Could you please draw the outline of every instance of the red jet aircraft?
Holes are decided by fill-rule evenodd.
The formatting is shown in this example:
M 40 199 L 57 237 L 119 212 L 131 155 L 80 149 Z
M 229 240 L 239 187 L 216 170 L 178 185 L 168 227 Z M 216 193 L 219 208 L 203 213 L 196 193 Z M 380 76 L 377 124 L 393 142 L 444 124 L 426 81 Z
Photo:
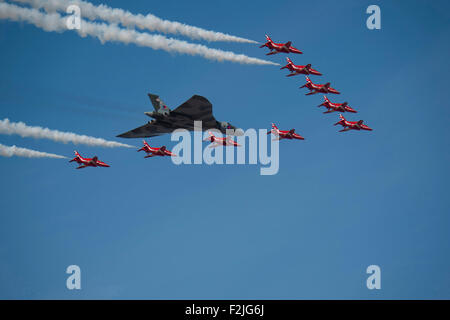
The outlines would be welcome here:
M 321 73 L 311 67 L 311 63 L 304 66 L 302 65 L 295 65 L 288 57 L 286 58 L 288 63 L 286 66 L 279 68 L 282 69 L 287 69 L 291 71 L 291 73 L 287 75 L 287 77 L 294 76 L 300 74 L 311 75 L 309 74 L 316 75 L 322 75 Z
M 295 132 L 295 129 L 292 129 L 288 131 L 286 130 L 279 130 L 275 124 L 273 122 L 272 124 L 272 129 L 266 134 L 271 134 L 271 133 L 277 137 L 275 140 L 290 139 L 290 140 L 293 139 L 304 140 L 304 138 Z
M 333 103 L 326 97 L 328 96 L 324 96 L 324 100 L 326 101 L 317 107 L 325 106 L 328 110 L 323 113 L 331 113 L 337 111 L 343 112 L 347 112 L 358 113 L 354 109 L 349 106 L 347 102 L 341 103 Z
M 310 92 L 304 95 L 312 95 L 318 93 L 326 93 L 340 94 L 340 92 L 335 89 L 330 87 L 330 83 L 329 82 L 325 84 L 315 84 L 306 76 L 307 83 L 300 87 L 301 88 L 305 88 L 303 87 L 309 88 Z
M 140 148 L 142 149 L 137 150 L 138 152 L 143 151 L 144 151 L 148 154 L 143 158 L 148 158 L 156 156 L 176 156 L 176 154 L 175 154 L 170 151 L 166 149 L 166 146 L 163 146 L 159 148 L 154 148 L 149 146 L 147 142 L 144 139 L 143 141 L 144 147 Z
M 339 115 L 340 121 L 334 124 L 335 125 L 341 124 L 344 128 L 338 132 L 343 132 L 351 130 L 365 130 L 372 131 L 372 129 L 368 127 L 369 126 L 363 124 L 363 120 L 355 121 L 347 121 L 341 114 Z
M 211 148 L 213 148 L 221 146 L 234 146 L 236 147 L 241 146 L 241 145 L 234 141 L 230 136 L 224 137 L 223 138 L 214 136 L 214 134 L 210 131 L 208 131 L 208 132 L 210 136 L 202 141 L 209 141 L 212 143 L 208 146 Z
M 76 156 L 75 158 L 69 161 L 70 162 L 76 162 L 81 166 L 79 166 L 75 169 L 79 169 L 84 168 L 89 166 L 94 167 L 110 167 L 110 166 L 103 162 L 99 160 L 97 156 L 95 156 L 92 158 L 85 158 L 81 157 L 79 153 L 76 151 L 74 151 Z
M 301 54 L 303 53 L 299 50 L 291 46 L 291 41 L 289 41 L 283 44 L 281 43 L 274 43 L 268 35 L 266 35 L 267 42 L 264 44 L 260 46 L 260 48 L 267 47 L 270 49 L 270 52 L 265 55 L 269 55 L 276 54 L 281 52 L 288 53 L 292 53 Z

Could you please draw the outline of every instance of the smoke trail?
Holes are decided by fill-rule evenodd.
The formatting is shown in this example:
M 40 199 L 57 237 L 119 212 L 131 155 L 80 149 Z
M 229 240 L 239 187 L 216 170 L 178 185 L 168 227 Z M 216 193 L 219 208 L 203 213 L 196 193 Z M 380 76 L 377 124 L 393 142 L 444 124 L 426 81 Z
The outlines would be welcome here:
M 9 135 L 16 134 L 22 137 L 30 137 L 38 139 L 47 139 L 59 142 L 66 143 L 70 142 L 76 144 L 83 144 L 91 146 L 111 147 L 121 147 L 136 148 L 130 145 L 112 141 L 108 141 L 104 139 L 81 135 L 69 132 L 63 132 L 37 126 L 29 126 L 22 122 L 10 122 L 7 118 L 0 121 L 0 134 L 5 134 Z
M 193 55 L 199 55 L 207 59 L 219 61 L 230 61 L 245 64 L 274 65 L 280 65 L 270 61 L 249 57 L 245 55 L 217 49 L 212 49 L 203 45 L 193 44 L 188 42 L 165 37 L 161 35 L 153 35 L 146 33 L 141 33 L 134 30 L 123 29 L 115 25 L 110 25 L 103 23 L 92 23 L 83 20 L 81 23 L 81 28 L 77 31 L 80 36 L 84 37 L 88 35 L 97 38 L 103 43 L 108 41 L 110 42 L 133 43 L 139 46 L 149 47 L 158 50 L 163 50 L 169 52 L 176 52 Z M 9 19 L 15 21 L 22 21 L 30 23 L 47 31 L 53 31 L 62 32 L 67 30 L 66 19 L 61 17 L 58 13 L 53 13 L 45 14 L 36 9 L 25 8 L 6 3 L 0 2 L 0 19 Z
M 34 158 L 55 158 L 62 159 L 67 158 L 67 157 L 59 155 L 43 152 L 33 150 L 24 148 L 16 147 L 15 145 L 11 146 L 7 146 L 2 144 L 0 144 L 0 156 L 7 157 L 17 156 L 21 157 Z
M 179 34 L 196 40 L 201 39 L 209 41 L 222 41 L 248 43 L 257 43 L 256 41 L 218 32 L 211 31 L 177 22 L 162 19 L 152 14 L 145 15 L 132 13 L 123 9 L 113 8 L 103 4 L 96 6 L 92 3 L 80 0 L 11 0 L 16 2 L 29 4 L 35 8 L 43 8 L 48 12 L 53 12 L 60 11 L 65 12 L 68 6 L 72 4 L 77 5 L 81 10 L 82 17 L 91 20 L 100 19 L 112 23 L 120 24 L 125 27 L 134 28 L 171 34 Z

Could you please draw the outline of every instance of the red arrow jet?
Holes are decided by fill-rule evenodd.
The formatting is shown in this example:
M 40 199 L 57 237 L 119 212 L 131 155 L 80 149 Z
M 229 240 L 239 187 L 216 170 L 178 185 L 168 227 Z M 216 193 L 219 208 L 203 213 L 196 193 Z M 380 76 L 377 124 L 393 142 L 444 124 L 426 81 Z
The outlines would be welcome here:
M 149 146 L 147 142 L 144 139 L 143 141 L 144 147 L 140 148 L 142 149 L 137 150 L 138 152 L 143 151 L 144 151 L 148 154 L 143 158 L 148 158 L 156 156 L 176 156 L 176 154 L 175 154 L 170 151 L 166 149 L 166 146 L 163 146 L 159 148 L 154 148 Z
M 289 139 L 291 140 L 293 139 L 304 140 L 304 138 L 295 132 L 295 129 L 292 129 L 288 131 L 286 130 L 279 130 L 277 126 L 273 123 L 272 124 L 272 129 L 266 134 L 271 134 L 271 133 L 277 137 L 275 140 Z
M 80 165 L 75 169 L 79 169 L 91 166 L 92 167 L 110 167 L 110 166 L 103 162 L 99 160 L 97 156 L 95 156 L 92 158 L 84 158 L 76 151 L 74 151 L 74 152 L 76 156 L 75 158 L 69 161 L 70 162 L 76 162 Z
M 341 103 L 333 103 L 326 97 L 328 96 L 324 96 L 324 100 L 326 101 L 317 107 L 325 106 L 328 110 L 322 113 L 331 113 L 337 111 L 343 112 L 347 112 L 358 113 L 354 109 L 349 106 L 347 102 Z
M 351 130 L 365 130 L 372 131 L 372 129 L 368 127 L 369 126 L 363 124 L 363 120 L 355 121 L 348 121 L 341 115 L 343 114 L 339 114 L 340 121 L 334 124 L 335 125 L 341 124 L 344 128 L 338 132 L 343 132 Z
M 329 82 L 325 84 L 315 84 L 306 76 L 307 83 L 300 87 L 301 88 L 305 88 L 303 87 L 309 88 L 310 92 L 304 95 L 312 95 L 318 93 L 323 93 L 328 94 L 326 93 L 340 94 L 340 92 L 335 89 L 330 87 L 331 84 Z
M 217 137 L 210 131 L 208 131 L 208 132 L 210 136 L 202 141 L 209 141 L 212 143 L 208 146 L 211 148 L 213 148 L 221 146 L 234 146 L 236 147 L 241 146 L 241 145 L 234 141 L 230 136 L 224 137 Z
M 281 43 L 274 43 L 268 35 L 266 35 L 267 42 L 259 47 L 261 48 L 266 47 L 270 49 L 270 52 L 265 55 L 269 55 L 276 54 L 281 52 L 288 53 L 292 53 L 301 54 L 303 53 L 299 50 L 291 46 L 291 41 L 289 41 L 283 44 Z
M 311 63 L 304 66 L 302 65 L 295 65 L 287 56 L 286 60 L 287 59 L 288 64 L 280 69 L 287 69 L 291 71 L 292 72 L 286 76 L 289 77 L 294 76 L 300 74 L 311 75 L 309 74 L 316 75 L 322 75 L 321 73 L 311 67 Z

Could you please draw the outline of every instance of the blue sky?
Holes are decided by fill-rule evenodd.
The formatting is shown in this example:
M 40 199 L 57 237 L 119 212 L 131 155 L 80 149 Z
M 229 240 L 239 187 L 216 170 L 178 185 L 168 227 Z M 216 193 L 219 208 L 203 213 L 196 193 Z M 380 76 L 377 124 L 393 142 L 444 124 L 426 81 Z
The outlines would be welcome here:
M 73 32 L 49 33 L 27 24 L 0 21 L 0 118 L 139 145 L 141 141 L 120 139 L 114 136 L 146 122 L 144 112 L 152 109 L 146 92 L 157 93 L 172 108 L 198 93 L 212 101 L 216 118 L 244 128 L 269 128 L 271 121 L 285 129 L 296 128 L 307 140 L 280 142 L 280 172 L 274 176 L 259 176 L 259 165 L 175 165 L 167 158 L 144 159 L 132 149 L 112 149 L 65 144 L 15 136 L 0 136 L 0 143 L 71 156 L 74 149 L 87 156 L 97 155 L 112 168 L 76 170 L 66 160 L 48 159 L 0 158 L 0 299 L 105 299 L 109 298 L 142 299 L 450 299 L 449 168 L 448 53 L 450 49 L 450 4 L 445 1 L 188 1 L 154 1 L 108 1 L 109 5 L 140 13 L 152 13 L 160 17 L 260 41 L 267 32 L 276 42 L 290 41 L 305 54 L 291 57 L 296 64 L 310 63 L 325 76 L 313 78 L 319 82 L 330 81 L 342 94 L 332 99 L 347 102 L 360 113 L 347 116 L 351 120 L 363 119 L 375 131 L 338 133 L 337 114 L 323 114 L 316 106 L 321 103 L 321 95 L 306 97 L 298 87 L 303 84 L 303 76 L 285 78 L 286 71 L 275 67 L 212 62 L 200 57 L 168 53 L 130 45 L 102 43 L 92 38 L 81 38 Z M 265 50 L 251 44 L 205 43 L 209 46 L 265 59 Z M 66 290 L 66 266 L 78 264 L 82 272 L 82 291 Z M 382 267 L 382 290 L 367 290 L 365 269 L 373 263 Z M 366 7 L 374 3 L 381 7 L 382 30 L 373 31 L 366 29 Z M 155 145 L 173 146 L 169 135 L 151 139 Z M 284 64 L 285 55 L 275 55 L 267 59 Z

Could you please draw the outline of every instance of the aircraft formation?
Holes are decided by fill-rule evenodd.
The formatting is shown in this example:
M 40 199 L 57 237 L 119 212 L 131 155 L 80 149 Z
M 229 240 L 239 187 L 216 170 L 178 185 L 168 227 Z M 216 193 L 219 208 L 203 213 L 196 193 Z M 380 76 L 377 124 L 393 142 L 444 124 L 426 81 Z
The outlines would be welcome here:
M 291 72 L 286 77 L 291 77 L 296 75 L 303 74 L 306 76 L 306 83 L 299 88 L 306 88 L 310 91 L 304 95 L 313 95 L 318 93 L 329 94 L 340 94 L 339 91 L 331 87 L 331 83 L 319 84 L 313 82 L 308 76 L 313 75 L 322 76 L 322 73 L 312 68 L 311 64 L 301 65 L 295 65 L 291 59 L 287 57 L 287 64 L 280 69 L 287 69 Z M 280 53 L 291 53 L 302 54 L 301 51 L 293 47 L 291 41 L 289 41 L 283 44 L 273 42 L 270 37 L 266 35 L 267 42 L 260 48 L 266 47 L 270 49 L 269 55 Z M 357 113 L 357 111 L 350 107 L 347 102 L 339 103 L 334 103 L 330 101 L 328 97 L 324 94 L 324 102 L 317 107 L 325 106 L 328 110 L 323 113 L 343 112 Z M 355 121 L 347 121 L 342 114 L 339 114 L 340 121 L 338 121 L 335 125 L 341 124 L 344 128 L 339 132 L 343 132 L 351 130 L 365 130 L 372 131 L 372 129 L 363 123 L 363 120 Z
M 170 133 L 177 129 L 186 129 L 190 131 L 195 130 L 194 121 L 202 121 L 202 130 L 216 129 L 226 135 L 231 131 L 235 135 L 241 135 L 242 131 L 228 122 L 216 120 L 212 113 L 212 104 L 204 97 L 195 95 L 172 111 L 156 94 L 147 94 L 155 110 L 144 114 L 154 119 L 145 124 L 117 136 L 127 138 L 140 138 L 151 137 Z M 324 113 L 340 112 L 338 122 L 334 124 L 344 127 L 338 132 L 345 132 L 351 130 L 363 130 L 372 131 L 372 129 L 363 123 L 363 120 L 347 121 L 341 113 L 357 113 L 347 102 L 339 103 L 331 102 L 326 94 L 341 94 L 338 90 L 332 88 L 330 82 L 323 84 L 315 83 L 308 77 L 312 75 L 322 76 L 321 72 L 313 68 L 311 64 L 301 65 L 295 65 L 291 59 L 287 57 L 287 64 L 281 68 L 291 71 L 286 77 L 290 77 L 302 74 L 306 76 L 306 83 L 299 88 L 306 88 L 310 91 L 304 95 L 308 96 L 320 93 L 324 94 L 324 102 L 318 106 L 327 108 Z M 265 55 L 271 55 L 282 53 L 302 54 L 303 52 L 292 46 L 291 40 L 285 43 L 276 43 L 266 34 L 266 42 L 260 48 L 267 47 L 270 51 Z M 267 134 L 272 134 L 276 140 L 303 140 L 306 139 L 294 131 L 296 129 L 286 130 L 281 130 L 272 122 L 272 128 Z M 144 158 L 159 156 L 177 156 L 164 146 L 158 147 L 152 147 L 143 139 L 144 146 L 137 151 L 143 151 L 147 154 Z M 225 137 L 216 137 L 212 132 L 208 131 L 210 136 L 203 141 L 210 141 L 210 148 L 223 146 L 240 147 L 229 134 Z M 77 162 L 80 166 L 75 169 L 90 167 L 110 167 L 106 164 L 98 160 L 96 156 L 91 159 L 82 157 L 75 151 L 76 157 L 69 162 Z

